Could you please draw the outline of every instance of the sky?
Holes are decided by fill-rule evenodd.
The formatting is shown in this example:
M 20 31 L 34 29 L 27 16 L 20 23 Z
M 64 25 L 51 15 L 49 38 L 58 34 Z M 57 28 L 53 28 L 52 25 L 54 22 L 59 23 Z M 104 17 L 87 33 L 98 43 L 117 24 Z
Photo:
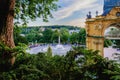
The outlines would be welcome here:
M 103 0 L 60 0 L 56 3 L 61 7 L 56 11 L 51 14 L 53 14 L 53 18 L 49 18 L 49 22 L 46 22 L 48 23 L 42 21 L 41 19 L 37 18 L 36 21 L 29 22 L 28 26 L 39 26 L 54 25 L 69 25 L 81 27 L 85 27 L 85 24 L 86 16 L 90 10 L 92 14 L 92 17 L 95 17 L 96 13 L 97 10 L 99 13 L 99 15 L 101 15 L 103 11 Z

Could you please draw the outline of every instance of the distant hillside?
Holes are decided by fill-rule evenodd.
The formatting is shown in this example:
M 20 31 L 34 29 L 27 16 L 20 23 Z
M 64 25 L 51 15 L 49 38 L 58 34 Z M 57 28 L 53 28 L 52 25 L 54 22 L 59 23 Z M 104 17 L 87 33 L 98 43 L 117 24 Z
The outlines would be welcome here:
M 80 27 L 74 26 L 62 25 L 54 25 L 50 26 L 30 26 L 26 28 L 33 28 L 37 27 L 42 28 L 49 28 L 56 29 L 65 28 L 71 30 L 76 29 L 80 29 Z
M 50 29 L 48 28 L 53 29 L 59 29 L 64 28 L 69 30 L 73 30 L 80 29 L 80 27 L 74 26 L 70 26 L 66 25 L 68 26 L 64 25 L 55 25 L 51 26 L 35 26 L 23 27 L 21 28 L 22 32 L 22 33 L 26 33 L 32 30 L 37 31 L 41 29 Z

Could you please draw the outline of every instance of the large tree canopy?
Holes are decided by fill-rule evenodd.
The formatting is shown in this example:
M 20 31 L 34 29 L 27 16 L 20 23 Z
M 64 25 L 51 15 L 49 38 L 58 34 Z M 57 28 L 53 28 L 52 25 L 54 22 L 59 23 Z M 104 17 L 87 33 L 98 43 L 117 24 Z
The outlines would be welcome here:
M 26 24 L 28 20 L 34 20 L 38 17 L 42 18 L 44 22 L 45 21 L 48 21 L 47 17 L 52 17 L 51 13 L 53 12 L 50 12 L 57 9 L 57 6 L 55 2 L 59 0 L 0 0 L 0 42 L 4 43 L 6 45 L 11 48 L 14 48 L 15 47 L 14 43 L 13 34 L 13 30 L 14 22 L 13 24 L 14 20 L 16 24 L 16 22 L 24 22 L 22 23 Z M 13 64 L 15 60 L 15 57 L 11 56 L 9 61 L 10 61 L 11 64 Z M 5 52 L 3 52 L 2 54 L 4 57 Z M 10 55 L 13 53 L 9 52 L 8 56 L 10 53 Z
M 29 20 L 32 19 L 30 20 L 34 20 L 39 17 L 43 19 L 43 21 L 48 21 L 48 17 L 52 17 L 51 11 L 52 11 L 56 10 L 58 6 L 57 7 L 56 2 L 59 0 L 16 0 L 15 10 L 16 16 L 15 14 L 15 19 L 17 19 L 16 22 L 20 22 L 18 21 L 21 20 L 25 23 Z
M 34 20 L 38 17 L 42 18 L 44 22 L 45 21 L 48 21 L 48 17 L 52 17 L 52 11 L 56 10 L 58 6 L 57 7 L 56 2 L 59 0 L 0 0 L 0 23 L 1 21 L 0 26 L 0 42 L 2 42 L 8 46 L 10 47 L 14 47 L 13 32 L 13 21 L 18 24 L 19 22 L 23 22 L 23 24 L 25 24 L 30 20 Z

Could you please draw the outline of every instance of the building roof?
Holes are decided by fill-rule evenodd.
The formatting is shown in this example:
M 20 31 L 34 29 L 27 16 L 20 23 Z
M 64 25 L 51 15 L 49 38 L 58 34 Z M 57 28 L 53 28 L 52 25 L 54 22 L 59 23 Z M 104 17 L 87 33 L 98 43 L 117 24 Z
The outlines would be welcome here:
M 105 16 L 110 12 L 112 8 L 116 7 L 120 7 L 120 0 L 104 0 L 104 1 L 103 14 L 101 15 Z

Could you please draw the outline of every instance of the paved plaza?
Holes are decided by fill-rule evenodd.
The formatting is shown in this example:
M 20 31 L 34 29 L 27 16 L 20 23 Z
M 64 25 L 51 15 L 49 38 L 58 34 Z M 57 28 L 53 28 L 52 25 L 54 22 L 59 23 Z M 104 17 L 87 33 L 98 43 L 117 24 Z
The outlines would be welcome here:
M 62 47 L 57 47 L 57 45 L 52 45 L 49 47 L 51 47 L 53 55 L 65 55 L 71 48 L 72 50 L 72 45 L 62 45 Z M 117 59 L 117 55 L 116 57 L 115 53 L 120 53 L 120 50 L 110 47 L 108 48 L 104 48 L 104 57 L 110 59 L 110 60 L 114 60 Z M 39 46 L 31 48 L 29 48 L 31 49 L 26 51 L 29 52 L 31 54 L 36 54 L 40 52 L 47 52 L 47 50 L 49 46 L 50 45 L 42 45 L 44 46 Z

